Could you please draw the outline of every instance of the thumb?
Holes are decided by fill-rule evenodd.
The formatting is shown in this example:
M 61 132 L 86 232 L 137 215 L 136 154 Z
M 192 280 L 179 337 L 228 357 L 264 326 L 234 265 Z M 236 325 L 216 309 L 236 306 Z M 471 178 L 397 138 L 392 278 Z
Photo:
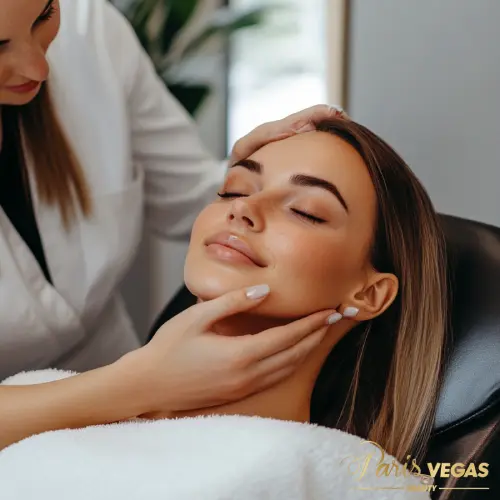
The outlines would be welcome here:
M 201 322 L 204 327 L 209 327 L 213 324 L 229 316 L 251 309 L 260 303 L 268 296 L 270 289 L 268 285 L 262 284 L 243 289 L 229 292 L 215 299 L 203 303 L 199 305 L 200 311 L 200 318 Z

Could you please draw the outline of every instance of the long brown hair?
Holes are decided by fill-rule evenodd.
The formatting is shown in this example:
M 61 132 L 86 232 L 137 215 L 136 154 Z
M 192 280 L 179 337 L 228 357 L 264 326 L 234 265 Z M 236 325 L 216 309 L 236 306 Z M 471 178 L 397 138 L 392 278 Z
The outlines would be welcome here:
M 38 195 L 41 201 L 49 205 L 55 205 L 59 207 L 65 227 L 68 227 L 75 216 L 78 208 L 87 216 L 91 213 L 91 201 L 89 191 L 83 171 L 62 129 L 55 112 L 49 92 L 48 85 L 44 83 L 36 97 L 25 106 L 3 106 L 3 126 L 4 134 L 9 133 L 14 137 L 18 147 L 17 152 L 21 167 L 25 173 L 27 167 L 26 154 L 31 155 Z
M 330 133 L 346 141 L 361 155 L 370 174 L 378 199 L 378 212 L 370 258 L 374 269 L 395 274 L 399 280 L 400 286 L 396 300 L 382 315 L 346 335 L 329 356 L 318 379 L 313 395 L 311 418 L 325 425 L 334 426 L 376 442 L 403 463 L 409 454 L 418 460 L 422 458 L 433 426 L 436 403 L 441 379 L 447 324 L 448 287 L 445 243 L 438 217 L 424 188 L 400 156 L 385 142 L 363 126 L 351 121 L 341 120 L 330 120 L 318 124 L 318 130 Z M 332 387 L 339 390 L 332 403 Z

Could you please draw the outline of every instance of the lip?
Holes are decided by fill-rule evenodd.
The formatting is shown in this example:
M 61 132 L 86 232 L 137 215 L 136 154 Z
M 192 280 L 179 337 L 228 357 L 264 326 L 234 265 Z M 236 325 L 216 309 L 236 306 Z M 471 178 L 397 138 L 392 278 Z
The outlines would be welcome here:
M 17 93 L 26 93 L 30 92 L 34 90 L 40 86 L 41 82 L 33 81 L 20 85 L 16 86 L 8 86 L 6 87 L 9 91 Z
M 234 251 L 245 257 L 255 265 L 262 268 L 267 266 L 262 258 L 242 239 L 240 237 L 228 232 L 223 232 L 217 234 L 210 238 L 205 243 L 206 247 L 216 246 L 218 245 Z

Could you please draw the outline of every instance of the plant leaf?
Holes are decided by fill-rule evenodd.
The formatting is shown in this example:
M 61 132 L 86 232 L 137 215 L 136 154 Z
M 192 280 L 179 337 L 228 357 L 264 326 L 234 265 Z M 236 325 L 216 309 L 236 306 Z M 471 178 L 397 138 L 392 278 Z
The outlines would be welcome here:
M 208 85 L 198 84 L 166 82 L 167 87 L 173 95 L 184 107 L 193 117 L 210 93 L 210 88 Z
M 151 53 L 153 49 L 153 45 L 148 32 L 148 25 L 151 18 L 158 6 L 160 0 L 133 0 L 127 7 L 124 12 L 125 15 L 131 24 L 141 44 L 146 51 L 146 52 Z
M 160 0 L 133 0 L 126 9 L 125 14 L 134 27 L 139 26 L 145 26 L 149 21 L 153 13 L 159 4 Z
M 229 36 L 234 32 L 244 28 L 252 27 L 261 24 L 267 11 L 266 7 L 257 8 L 238 13 L 225 9 L 221 9 L 219 13 L 224 13 L 223 17 L 216 17 L 196 36 L 187 44 L 179 58 L 184 58 L 189 54 L 195 51 L 210 39 L 215 36 Z
M 178 34 L 185 28 L 199 4 L 199 0 L 168 0 L 164 3 L 168 4 L 165 9 L 165 17 L 160 35 L 161 40 L 160 45 L 164 55 L 169 52 L 173 42 Z

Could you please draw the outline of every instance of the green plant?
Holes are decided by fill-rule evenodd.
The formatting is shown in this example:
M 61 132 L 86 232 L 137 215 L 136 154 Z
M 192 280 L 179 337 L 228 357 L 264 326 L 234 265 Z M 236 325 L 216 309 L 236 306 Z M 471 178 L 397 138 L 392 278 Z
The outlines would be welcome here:
M 157 71 L 173 95 L 177 98 L 190 114 L 194 115 L 209 94 L 211 89 L 208 83 L 201 78 L 196 81 L 179 76 L 183 66 L 189 59 L 197 54 L 210 41 L 215 38 L 225 38 L 238 30 L 260 24 L 264 14 L 265 8 L 257 8 L 243 12 L 236 12 L 232 9 L 226 8 L 217 10 L 211 18 L 207 20 L 202 29 L 193 34 L 178 53 L 172 56 L 172 47 L 178 36 L 182 34 L 203 0 L 130 0 L 127 6 L 121 9 L 132 25 L 142 45 L 153 61 Z

